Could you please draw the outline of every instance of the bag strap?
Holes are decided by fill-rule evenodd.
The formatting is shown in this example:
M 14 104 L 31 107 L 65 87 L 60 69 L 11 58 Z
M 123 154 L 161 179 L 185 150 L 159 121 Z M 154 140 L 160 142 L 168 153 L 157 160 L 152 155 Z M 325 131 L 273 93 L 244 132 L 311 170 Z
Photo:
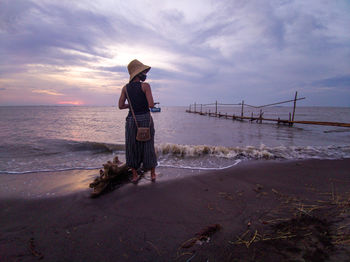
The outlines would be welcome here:
M 130 108 L 131 111 L 136 124 L 137 128 L 139 128 L 138 123 L 136 119 L 136 117 L 134 113 L 133 107 L 132 106 L 131 101 L 128 94 L 127 89 L 127 85 L 125 85 L 125 88 L 126 94 Z M 150 119 L 149 126 L 150 128 L 151 124 L 152 119 L 150 114 Z

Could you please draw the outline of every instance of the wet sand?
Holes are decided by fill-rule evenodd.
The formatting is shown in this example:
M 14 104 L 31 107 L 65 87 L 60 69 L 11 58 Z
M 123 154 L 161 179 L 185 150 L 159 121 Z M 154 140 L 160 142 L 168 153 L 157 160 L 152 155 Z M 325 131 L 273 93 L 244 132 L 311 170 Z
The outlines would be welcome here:
M 44 173 L 16 176 L 0 175 L 0 228 L 0 261 L 203 261 L 303 261 L 347 261 L 350 256 L 349 248 L 350 236 L 348 229 L 350 222 L 350 159 L 340 160 L 275 161 L 246 162 L 225 170 L 213 171 L 175 180 L 160 179 L 155 183 L 144 181 L 138 185 L 127 184 L 96 199 L 89 198 L 88 184 L 96 174 L 96 170 L 86 171 L 71 171 L 61 174 Z M 197 241 L 200 237 L 197 233 L 214 224 L 220 225 L 220 230 L 211 234 L 209 241 Z

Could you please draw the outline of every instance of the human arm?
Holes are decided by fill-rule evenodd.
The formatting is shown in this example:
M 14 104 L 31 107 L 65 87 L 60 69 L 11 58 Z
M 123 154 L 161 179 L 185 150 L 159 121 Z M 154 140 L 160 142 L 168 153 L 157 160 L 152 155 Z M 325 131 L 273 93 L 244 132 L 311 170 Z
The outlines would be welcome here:
M 122 89 L 119 100 L 118 105 L 119 109 L 125 109 L 129 108 L 129 104 L 124 103 L 126 102 L 126 94 L 125 90 L 126 86 L 125 85 Z
M 152 93 L 151 88 L 149 84 L 145 82 L 143 82 L 142 85 L 142 89 L 146 96 L 147 101 L 149 106 L 149 108 L 153 108 L 154 106 L 154 102 Z

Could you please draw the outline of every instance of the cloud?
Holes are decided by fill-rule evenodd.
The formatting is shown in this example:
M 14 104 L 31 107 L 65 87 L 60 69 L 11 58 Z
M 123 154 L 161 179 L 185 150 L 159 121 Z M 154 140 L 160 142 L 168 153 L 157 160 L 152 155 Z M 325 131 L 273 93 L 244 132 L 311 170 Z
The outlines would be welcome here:
M 126 70 L 125 66 L 103 66 L 95 68 L 102 71 L 115 72 L 121 72 L 125 73 L 126 71 Z
M 2 17 L 0 22 L 4 31 L 1 33 L 3 41 L 1 45 L 7 52 L 1 55 L 5 58 L 1 64 L 10 63 L 15 67 L 30 64 L 40 64 L 60 66 L 72 65 L 77 66 L 87 66 L 90 62 L 95 61 L 99 57 L 109 57 L 102 48 L 103 42 L 107 34 L 113 33 L 113 28 L 107 19 L 102 15 L 91 12 L 72 6 L 61 5 L 60 2 L 42 2 L 26 1 L 21 9 L 22 1 L 14 1 L 5 1 L 6 16 Z
M 314 88 L 323 88 L 323 92 L 333 92 L 334 96 L 343 102 L 347 81 L 338 76 L 347 77 L 350 67 L 350 35 L 347 29 L 350 25 L 350 5 L 345 1 L 236 1 L 165 1 L 157 0 L 150 2 L 131 0 L 127 2 L 107 0 L 103 1 L 66 1 L 4 0 L 0 10 L 0 84 L 27 90 L 43 90 L 68 97 L 61 101 L 89 101 L 98 104 L 113 103 L 120 89 L 128 80 L 126 65 L 135 58 L 153 67 L 148 78 L 157 97 L 163 104 L 187 104 L 196 100 L 234 100 L 251 99 L 258 104 L 271 102 L 299 90 L 305 92 Z M 40 91 L 36 99 L 40 102 L 44 93 Z M 1 93 L 9 92 L 8 88 Z
M 349 88 L 350 91 L 350 75 L 344 75 L 346 76 L 341 76 L 324 79 L 314 82 L 313 85 L 318 86 L 327 86 L 340 87 Z
M 55 91 L 45 90 L 39 90 L 35 89 L 37 90 L 32 90 L 33 93 L 43 94 L 55 96 L 61 96 L 64 95 Z

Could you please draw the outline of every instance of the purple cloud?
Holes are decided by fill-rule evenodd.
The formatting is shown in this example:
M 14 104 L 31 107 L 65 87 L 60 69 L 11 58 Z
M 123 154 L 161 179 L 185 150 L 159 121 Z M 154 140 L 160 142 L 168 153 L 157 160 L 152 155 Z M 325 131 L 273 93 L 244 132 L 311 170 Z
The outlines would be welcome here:
M 324 2 L 314 1 L 301 2 L 291 1 L 237 1 L 201 2 L 200 11 L 196 2 L 181 6 L 170 2 L 150 6 L 140 1 L 133 0 L 129 3 L 99 1 L 95 2 L 83 1 L 79 2 L 6 0 L 1 2 L 0 15 L 0 78 L 10 80 L 6 85 L 29 91 L 35 86 L 55 85 L 55 91 L 62 94 L 81 97 L 88 101 L 104 104 L 107 96 L 114 92 L 127 80 L 126 58 L 121 62 L 126 49 L 137 58 L 138 52 L 144 52 L 153 64 L 149 76 L 149 80 L 162 104 L 187 104 L 197 100 L 238 100 L 250 97 L 252 103 L 267 103 L 298 91 L 312 97 L 319 97 L 312 104 L 324 103 L 325 99 L 316 95 L 320 87 L 331 87 L 335 105 L 350 99 L 350 94 L 344 91 L 349 88 L 348 75 L 350 71 L 350 35 L 346 28 L 350 28 L 350 5 L 345 1 Z M 79 78 L 73 83 L 67 81 L 68 77 Z M 331 91 L 325 88 L 321 91 L 327 96 Z M 45 75 L 59 79 L 55 82 Z M 186 101 L 181 98 L 186 92 Z

